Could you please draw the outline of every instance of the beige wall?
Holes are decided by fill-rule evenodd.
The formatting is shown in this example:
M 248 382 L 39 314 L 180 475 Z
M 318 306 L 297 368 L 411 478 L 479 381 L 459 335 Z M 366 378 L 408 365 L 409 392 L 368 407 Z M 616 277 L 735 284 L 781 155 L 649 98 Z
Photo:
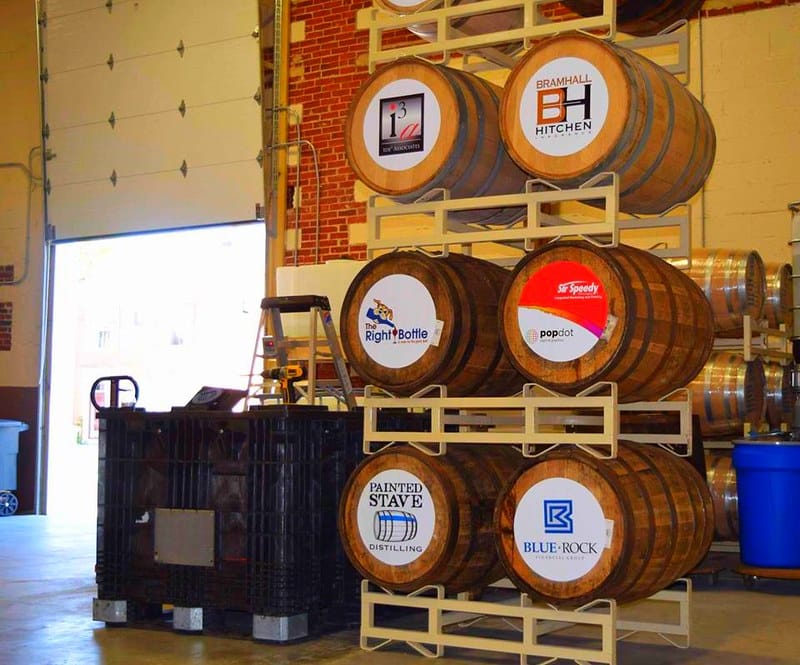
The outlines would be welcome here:
M 35 6 L 33 0 L 3 0 L 0 4 L 0 140 L 0 162 L 28 164 L 30 150 L 41 145 L 39 88 L 38 83 Z M 38 384 L 43 262 L 42 186 L 35 186 L 32 196 L 28 275 L 19 285 L 0 285 L 0 301 L 13 304 L 11 351 L 0 351 L 0 386 L 32 387 Z M 29 181 L 23 170 L 15 168 L 0 168 L 0 266 L 13 265 L 15 280 L 23 278 L 26 237 L 26 212 Z M 41 174 L 41 158 L 38 150 L 33 153 L 33 172 Z
M 766 261 L 789 261 L 790 217 L 786 203 L 800 199 L 800 175 L 797 164 L 800 153 L 800 132 L 797 125 L 800 114 L 800 96 L 796 93 L 800 69 L 800 4 L 702 19 L 702 81 L 705 104 L 715 125 L 718 143 L 716 160 L 705 193 L 705 244 L 710 247 L 755 248 Z

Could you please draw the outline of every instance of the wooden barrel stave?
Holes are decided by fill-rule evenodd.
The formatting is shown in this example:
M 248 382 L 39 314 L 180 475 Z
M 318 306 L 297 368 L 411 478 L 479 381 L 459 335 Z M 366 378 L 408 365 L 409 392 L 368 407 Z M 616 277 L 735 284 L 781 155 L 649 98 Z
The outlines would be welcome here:
M 710 437 L 743 435 L 744 422 L 758 428 L 764 420 L 766 409 L 766 398 L 765 376 L 763 363 L 758 359 L 746 362 L 741 354 L 724 351 L 714 351 L 700 373 L 691 383 L 690 388 L 692 395 L 692 412 L 698 416 L 702 435 Z
M 645 0 L 618 0 L 616 9 L 618 29 L 629 34 L 639 36 L 653 35 L 679 20 L 693 18 L 702 4 L 702 0 L 686 0 L 676 2 Z M 503 31 L 521 27 L 523 19 L 522 9 L 515 9 L 484 13 L 453 20 L 450 26 L 466 35 L 473 35 Z M 421 2 L 414 0 L 401 1 L 375 0 L 376 5 L 387 12 L 397 15 L 409 15 L 425 9 L 428 2 Z M 562 3 L 569 9 L 582 16 L 592 16 L 601 15 L 603 8 L 603 0 L 566 0 Z M 435 41 L 437 34 L 436 25 L 432 23 L 413 24 L 409 29 L 418 36 L 429 41 Z M 478 0 L 453 0 L 452 5 L 467 4 Z
M 709 117 L 698 100 L 691 95 L 687 95 L 683 84 L 663 68 L 631 51 L 620 49 L 620 53 L 632 72 L 636 73 L 636 88 L 644 97 L 641 103 L 644 109 L 652 109 L 652 125 L 645 133 L 645 142 L 632 142 L 628 159 L 619 166 L 609 164 L 608 170 L 619 170 L 623 175 L 620 194 L 620 204 L 623 209 L 635 204 L 641 213 L 660 213 L 675 205 L 686 201 L 699 190 L 711 169 L 715 152 L 714 131 Z M 673 155 L 681 155 L 684 159 L 672 160 Z
M 688 200 L 699 190 L 712 168 L 715 150 L 715 137 L 712 123 L 705 109 L 670 73 L 634 52 L 584 35 L 567 34 L 546 40 L 533 47 L 513 69 L 505 88 L 500 111 L 501 133 L 511 155 L 526 171 L 564 187 L 578 187 L 592 176 L 605 171 L 617 172 L 620 182 L 620 210 L 634 213 L 659 213 Z M 565 99 L 584 111 L 583 121 L 569 115 Z M 560 88 L 555 82 L 567 78 L 581 83 L 566 83 Z M 560 108 L 560 120 L 547 117 Z
M 668 27 L 677 21 L 694 17 L 702 4 L 703 0 L 684 0 L 679 2 L 663 0 L 617 0 L 617 25 L 618 29 L 629 34 L 639 36 L 653 35 Z M 564 0 L 563 5 L 582 16 L 588 16 L 597 15 L 602 12 L 603 0 Z
M 700 291 L 684 274 L 652 254 L 627 246 L 601 249 L 581 241 L 565 241 L 550 244 L 531 253 L 516 266 L 502 295 L 500 308 L 502 341 L 508 355 L 519 371 L 531 380 L 559 392 L 574 394 L 600 381 L 617 382 L 619 400 L 626 401 L 657 399 L 687 384 L 702 368 L 712 349 L 711 315 L 708 304 Z M 553 278 L 568 284 L 576 279 L 572 274 L 582 274 L 582 281 L 600 284 L 606 302 L 604 311 L 593 310 L 597 320 L 581 326 L 572 324 L 584 315 L 581 310 L 559 312 L 559 308 L 582 307 L 580 293 L 573 304 L 554 292 L 550 300 Z M 587 347 L 578 347 L 566 357 L 559 357 L 560 349 L 546 347 L 543 339 L 528 340 L 529 332 L 536 336 L 539 326 L 564 326 L 566 337 L 561 348 L 571 350 L 572 338 L 585 337 Z M 526 309 L 533 313 L 535 324 L 529 324 L 527 318 Z M 593 337 L 585 335 L 592 325 L 598 328 Z M 551 348 L 556 350 L 552 356 L 546 357 Z
M 611 460 L 599 460 L 582 451 L 562 450 L 547 454 L 533 466 L 518 473 L 498 500 L 495 518 L 500 555 L 510 578 L 524 591 L 539 599 L 558 604 L 579 605 L 598 598 L 616 598 L 620 603 L 646 598 L 689 571 L 707 552 L 713 536 L 713 514 L 709 492 L 699 475 L 688 463 L 660 449 L 620 442 L 618 458 Z M 612 534 L 595 564 L 584 572 L 586 565 L 572 579 L 550 579 L 534 559 L 529 565 L 521 551 L 536 543 L 516 543 L 514 538 L 531 533 L 526 527 L 516 532 L 516 509 L 524 510 L 527 521 L 538 503 L 525 504 L 529 493 L 536 492 L 543 482 L 575 481 L 587 489 L 601 506 L 603 519 L 613 522 Z M 586 501 L 573 503 L 576 522 L 580 513 L 589 513 Z M 583 526 L 573 524 L 574 538 L 584 538 Z M 565 484 L 553 490 L 566 496 Z
M 479 14 L 451 20 L 450 24 L 451 28 L 467 36 L 506 31 L 521 27 L 523 20 L 523 11 L 520 7 L 511 9 Z M 396 2 L 389 0 L 375 0 L 375 5 L 391 14 L 405 16 L 424 10 L 429 2 L 420 2 L 412 0 Z M 435 23 L 420 23 L 409 26 L 409 30 L 424 40 L 431 41 L 437 41 L 437 27 Z M 512 52 L 519 48 L 519 43 L 497 46 L 503 52 Z M 451 5 L 469 4 L 479 0 L 453 0 Z
M 783 423 L 788 424 L 792 422 L 794 403 L 794 396 L 791 384 L 791 374 L 790 367 L 771 362 L 767 362 L 763 364 L 765 379 L 765 401 L 766 421 L 773 430 L 779 429 Z
M 498 109 L 501 89 L 472 74 L 406 57 L 384 66 L 364 82 L 352 100 L 345 123 L 345 146 L 348 163 L 358 178 L 373 190 L 404 203 L 412 202 L 433 189 L 449 189 L 451 198 L 477 197 L 522 192 L 529 176 L 517 166 L 507 153 L 499 134 Z M 413 104 L 418 104 L 419 116 L 411 112 L 409 119 L 416 117 L 420 132 L 417 142 L 405 147 L 393 147 L 380 132 L 383 120 L 382 104 L 403 105 L 404 117 Z M 457 222 L 506 225 L 519 220 L 526 213 L 523 207 L 452 211 L 448 217 Z M 402 133 L 404 128 L 395 125 L 395 133 Z
M 705 454 L 707 471 L 707 483 L 711 496 L 714 510 L 715 538 L 721 541 L 737 541 L 739 536 L 738 505 L 738 494 L 736 482 L 736 473 L 732 461 L 731 451 L 717 450 L 713 451 L 707 450 Z
M 792 269 L 791 264 L 770 262 L 765 264 L 765 274 L 766 288 L 763 314 L 769 328 L 779 329 L 781 325 L 786 326 L 787 331 L 791 332 L 792 320 L 793 292 Z
M 504 353 L 499 339 L 497 305 L 507 274 L 505 270 L 491 263 L 463 255 L 451 254 L 446 257 L 433 258 L 420 252 L 394 252 L 371 261 L 354 279 L 344 299 L 340 322 L 343 349 L 352 367 L 365 381 L 399 395 L 409 395 L 433 384 L 447 385 L 449 396 L 512 394 L 521 388 L 523 380 Z M 374 345 L 366 337 L 366 327 L 372 324 L 361 316 L 372 297 L 381 292 L 382 284 L 395 280 L 398 275 L 413 282 L 410 294 L 397 293 L 393 286 L 387 289 L 394 301 L 388 302 L 384 296 L 377 296 L 391 310 L 405 313 L 396 315 L 394 328 L 403 328 L 403 318 L 416 315 L 415 311 L 429 299 L 431 312 L 422 326 L 430 336 L 427 344 L 419 343 L 416 355 L 392 367 L 394 347 Z M 434 337 L 437 325 L 440 334 L 437 342 Z M 377 327 L 389 330 L 388 323 Z
M 707 249 L 693 249 L 689 276 L 703 291 L 711 305 L 714 318 L 715 333 L 717 337 L 735 338 L 743 336 L 743 316 L 748 315 L 757 323 L 763 315 L 766 296 L 766 281 L 764 263 L 760 256 L 755 250 Z
M 509 446 L 487 446 L 451 447 L 445 456 L 431 456 L 409 445 L 391 447 L 365 459 L 349 478 L 342 495 L 339 514 L 339 529 L 345 552 L 357 570 L 368 579 L 386 588 L 409 592 L 431 584 L 441 584 L 451 593 L 481 588 L 500 578 L 504 574 L 496 552 L 492 518 L 497 495 L 505 482 L 524 462 L 522 457 Z M 362 504 L 387 496 L 391 501 L 391 494 L 373 488 L 373 481 L 385 489 L 386 478 L 417 478 L 413 482 L 425 486 L 431 498 L 430 503 L 421 499 L 418 507 L 408 509 L 419 517 L 419 532 L 405 544 L 423 550 L 414 560 L 394 563 L 386 555 L 375 553 L 369 546 L 386 546 L 370 533 L 373 508 Z M 435 519 L 425 527 L 424 510 L 432 505 Z

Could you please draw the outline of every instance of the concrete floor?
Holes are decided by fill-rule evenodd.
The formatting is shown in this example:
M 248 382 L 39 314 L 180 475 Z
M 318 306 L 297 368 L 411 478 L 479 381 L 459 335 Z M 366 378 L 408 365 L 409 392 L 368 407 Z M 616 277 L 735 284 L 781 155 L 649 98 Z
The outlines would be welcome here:
M 90 618 L 94 591 L 95 528 L 90 520 L 67 522 L 48 517 L 16 516 L 0 518 L 0 541 L 4 559 L 0 571 L 0 665 L 136 665 L 234 663 L 243 665 L 323 662 L 332 665 L 420 665 L 428 661 L 403 644 L 373 654 L 359 650 L 356 629 L 291 645 L 272 645 L 240 639 L 179 634 L 170 631 L 123 627 L 108 628 Z M 754 590 L 745 590 L 740 577 L 724 573 L 716 584 L 698 578 L 693 598 L 692 646 L 684 650 L 666 644 L 651 635 L 618 644 L 618 662 L 625 665 L 797 665 L 800 661 L 800 582 L 758 581 Z M 443 664 L 518 664 L 517 656 L 448 648 Z

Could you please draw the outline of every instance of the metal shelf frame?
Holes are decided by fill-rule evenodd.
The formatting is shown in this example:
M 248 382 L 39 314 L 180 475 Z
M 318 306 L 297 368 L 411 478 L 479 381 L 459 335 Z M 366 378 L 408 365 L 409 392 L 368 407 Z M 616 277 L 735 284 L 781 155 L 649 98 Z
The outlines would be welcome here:
M 448 598 L 442 586 L 429 586 L 409 594 L 400 594 L 376 587 L 366 580 L 362 581 L 360 643 L 363 650 L 375 651 L 395 642 L 403 642 L 422 655 L 432 658 L 443 657 L 447 646 L 519 655 L 521 665 L 529 662 L 529 657 L 545 658 L 538 665 L 546 665 L 560 659 L 571 660 L 578 664 L 590 663 L 617 664 L 617 642 L 640 632 L 655 633 L 674 647 L 689 648 L 692 580 L 683 578 L 677 581 L 683 589 L 662 591 L 639 603 L 656 602 L 671 605 L 678 610 L 678 622 L 653 622 L 622 618 L 616 601 L 607 599 L 596 600 L 575 610 L 561 610 L 546 605 L 534 604 L 528 595 L 514 589 L 506 602 L 473 601 L 462 597 Z M 412 629 L 378 625 L 375 616 L 376 606 L 390 606 L 418 610 L 426 617 L 425 628 Z M 587 627 L 599 636 L 599 646 L 588 645 L 581 647 L 540 643 L 538 637 L 574 626 Z M 513 629 L 490 637 L 469 631 L 478 622 L 488 618 L 500 619 Z M 447 618 L 449 614 L 459 615 L 468 626 L 461 632 L 445 628 L 453 625 L 454 621 Z M 634 610 L 639 602 L 626 606 Z
M 367 208 L 367 259 L 373 259 L 377 251 L 404 248 L 437 248 L 446 256 L 452 246 L 470 247 L 474 244 L 493 243 L 515 247 L 525 252 L 535 249 L 535 242 L 570 237 L 579 237 L 602 247 L 617 247 L 621 234 L 628 230 L 651 228 L 674 228 L 678 230 L 679 243 L 677 247 L 653 247 L 650 252 L 665 259 L 684 259 L 688 264 L 691 254 L 691 211 L 687 203 L 674 207 L 657 217 L 619 219 L 619 179 L 616 173 L 606 172 L 593 177 L 577 188 L 564 189 L 541 179 L 528 180 L 525 193 L 457 199 L 451 199 L 446 189 L 433 190 L 414 203 L 400 203 L 378 204 L 387 197 L 374 195 L 369 198 Z M 450 221 L 449 212 L 509 207 L 526 208 L 523 220 L 511 226 L 493 227 Z M 602 220 L 576 222 L 542 212 L 541 204 L 590 201 L 602 201 Z M 386 236 L 384 224 L 393 218 L 424 214 L 432 220 L 431 228 L 423 231 L 416 227 L 410 236 Z M 683 214 L 673 214 L 676 210 L 684 208 Z
M 742 353 L 745 361 L 749 362 L 757 358 L 774 361 L 782 365 L 789 365 L 793 360 L 793 355 L 790 351 L 789 335 L 784 325 L 777 329 L 767 327 L 764 321 L 759 321 L 746 314 L 743 318 L 743 335 L 741 339 L 715 338 L 714 349 L 738 351 Z
M 454 56 L 462 55 L 464 70 L 471 71 L 503 68 L 512 69 L 520 56 L 535 41 L 568 31 L 580 31 L 601 39 L 615 40 L 617 33 L 615 0 L 604 0 L 601 14 L 585 17 L 577 17 L 554 21 L 544 16 L 540 9 L 556 3 L 558 0 L 486 0 L 465 4 L 452 4 L 452 0 L 431 0 L 418 11 L 402 16 L 395 15 L 376 7 L 362 9 L 357 14 L 356 29 L 368 30 L 368 65 L 370 74 L 374 72 L 377 65 L 405 57 L 421 57 L 448 65 Z M 686 27 L 689 22 L 682 20 L 666 28 L 656 35 L 622 40 L 620 44 L 632 50 L 643 51 L 656 47 L 673 46 L 675 56 L 672 62 L 663 63 L 662 67 L 676 76 L 684 76 L 688 83 L 690 50 Z M 466 35 L 452 25 L 465 17 L 505 10 L 521 10 L 523 18 L 521 25 L 514 29 L 489 32 L 478 35 Z M 435 25 L 435 40 L 407 45 L 384 45 L 384 36 L 421 24 Z
M 576 446 L 601 459 L 616 458 L 619 438 L 658 446 L 683 457 L 692 454 L 691 393 L 683 388 L 655 402 L 619 404 L 616 383 L 600 382 L 574 396 L 564 396 L 534 384 L 526 384 L 520 394 L 501 397 L 448 397 L 446 387 L 435 384 L 409 397 L 397 397 L 370 385 L 364 389 L 364 454 L 372 454 L 398 443 L 406 443 L 432 455 L 446 455 L 448 445 L 490 444 L 515 446 L 525 457 L 537 457 L 560 445 Z M 616 601 L 602 598 L 573 611 L 538 605 L 510 585 L 504 602 L 475 601 L 463 596 L 448 599 L 442 586 L 426 587 L 410 594 L 394 593 L 362 581 L 360 646 L 369 652 L 400 641 L 426 657 L 442 657 L 447 646 L 518 655 L 523 665 L 533 656 L 543 665 L 565 658 L 580 664 L 595 663 L 617 665 L 617 641 L 641 632 L 655 633 L 678 648 L 690 646 L 691 580 L 681 578 L 682 590 L 665 590 L 642 602 L 670 603 L 678 608 L 678 622 L 660 623 L 621 618 Z M 618 246 L 620 232 L 627 229 L 679 227 L 680 248 L 654 247 L 650 251 L 665 259 L 691 259 L 690 210 L 683 216 L 665 214 L 653 218 L 620 220 L 618 175 L 604 172 L 575 189 L 563 189 L 541 180 L 529 180 L 524 193 L 452 200 L 447 190 L 434 190 L 413 203 L 399 203 L 385 197 L 371 196 L 367 206 L 367 259 L 384 250 L 417 249 L 447 253 L 455 246 L 469 254 L 474 244 L 494 243 L 525 252 L 535 249 L 538 241 L 578 236 L 599 246 Z M 467 72 L 512 66 L 533 41 L 573 29 L 611 40 L 616 37 L 616 1 L 603 0 L 601 15 L 553 22 L 539 11 L 556 0 L 488 0 L 453 5 L 452 0 L 432 0 L 410 15 L 396 16 L 374 7 L 357 12 L 357 28 L 369 31 L 368 68 L 372 74 L 378 65 L 404 57 L 419 57 L 446 64 L 456 55 Z M 677 62 L 662 67 L 688 80 L 689 47 L 685 20 L 656 36 L 628 41 L 625 46 L 639 50 L 677 43 Z M 453 24 L 467 16 L 520 8 L 524 19 L 516 29 L 468 36 L 458 31 Z M 621 414 L 628 412 L 677 412 L 678 434 L 620 433 Z M 457 211 L 513 207 L 524 208 L 523 222 L 495 227 L 454 221 L 449 214 Z M 542 203 L 601 201 L 603 210 L 594 214 L 600 221 L 575 222 L 541 212 Z M 382 409 L 428 414 L 425 431 L 385 431 L 378 428 Z M 421 612 L 424 628 L 414 629 L 377 625 L 375 607 L 400 607 Z M 573 626 L 584 626 L 599 634 L 599 645 L 542 644 L 538 637 Z M 420 24 L 435 25 L 435 40 L 403 46 L 384 46 L 384 33 L 403 31 Z M 384 223 L 394 217 L 421 216 L 430 220 L 432 229 L 394 237 L 384 234 Z M 498 637 L 488 637 L 470 628 L 488 618 L 500 619 L 513 629 Z M 569 431 L 573 426 L 585 430 L 579 433 Z
M 603 0 L 603 12 L 595 16 L 581 17 L 554 22 L 540 12 L 541 7 L 555 4 L 558 0 L 484 0 L 474 3 L 453 5 L 450 0 L 432 0 L 419 11 L 403 16 L 392 15 L 378 8 L 367 9 L 358 17 L 357 28 L 369 28 L 369 65 L 371 73 L 378 63 L 391 61 L 400 57 L 440 55 L 446 63 L 453 54 L 469 50 L 480 51 L 480 55 L 506 67 L 513 67 L 515 58 L 499 48 L 510 45 L 528 49 L 532 41 L 570 30 L 592 33 L 607 38 L 613 38 L 616 33 L 616 0 Z M 466 35 L 458 31 L 452 24 L 468 16 L 521 8 L 523 15 L 522 23 L 518 28 L 475 35 Z M 406 29 L 419 24 L 436 24 L 436 40 L 419 44 L 384 48 L 383 40 L 384 33 Z
M 373 386 L 366 386 L 364 398 L 364 454 L 372 454 L 396 443 L 407 443 L 432 455 L 446 455 L 448 444 L 490 444 L 518 446 L 524 457 L 536 458 L 561 445 L 573 445 L 600 459 L 614 459 L 617 455 L 619 439 L 659 446 L 678 456 L 689 457 L 692 451 L 691 400 L 688 389 L 680 389 L 656 402 L 618 403 L 616 383 L 600 382 L 574 396 L 565 396 L 534 384 L 526 384 L 520 394 L 508 397 L 446 397 L 446 386 L 431 386 L 410 397 L 395 397 Z M 679 432 L 673 434 L 630 432 L 620 433 L 620 416 L 622 412 L 668 412 L 678 414 Z M 430 414 L 430 426 L 424 431 L 385 431 L 378 428 L 380 410 L 398 408 Z M 590 426 L 601 431 L 580 433 L 564 431 L 568 426 Z

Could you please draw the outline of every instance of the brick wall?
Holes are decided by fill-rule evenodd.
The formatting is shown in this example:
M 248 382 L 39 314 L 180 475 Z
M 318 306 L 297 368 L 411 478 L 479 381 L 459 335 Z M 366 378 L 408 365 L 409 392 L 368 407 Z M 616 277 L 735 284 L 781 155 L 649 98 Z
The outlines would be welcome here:
M 13 306 L 11 302 L 0 302 L 0 351 L 11 351 L 11 340 L 12 312 Z
M 317 150 L 321 175 L 319 258 L 320 262 L 348 255 L 358 259 L 364 256 L 364 246 L 350 247 L 348 240 L 348 223 L 364 220 L 364 205 L 354 201 L 353 192 L 355 178 L 346 162 L 344 152 L 344 123 L 349 104 L 358 86 L 367 76 L 366 60 L 366 32 L 355 30 L 356 11 L 371 5 L 371 0 L 359 0 L 349 3 L 314 0 L 300 0 L 292 5 L 292 23 L 305 23 L 305 39 L 292 44 L 290 61 L 292 74 L 289 87 L 290 104 L 302 106 L 302 138 L 311 142 Z M 305 149 L 301 163 L 301 241 L 299 263 L 314 262 L 315 219 L 315 178 L 313 162 L 309 150 Z
M 365 258 L 365 246 L 355 238 L 364 234 L 349 234 L 349 226 L 365 222 L 365 206 L 363 193 L 358 196 L 355 178 L 346 162 L 344 148 L 344 126 L 347 109 L 357 87 L 368 75 L 366 64 L 367 32 L 356 30 L 356 14 L 358 10 L 372 5 L 371 0 L 355 0 L 349 3 L 339 3 L 329 0 L 294 0 L 291 11 L 292 26 L 302 26 L 302 37 L 292 41 L 290 58 L 291 68 L 288 102 L 300 110 L 302 117 L 302 138 L 311 142 L 318 152 L 321 178 L 319 253 L 320 262 L 345 256 L 360 259 Z M 315 206 L 316 200 L 314 166 L 310 151 L 305 148 L 301 164 L 301 203 L 299 263 L 313 263 L 315 256 Z M 710 17 L 773 8 L 777 6 L 799 4 L 800 0 L 709 0 L 703 6 L 703 16 Z M 565 16 L 565 9 L 554 6 L 553 11 L 559 16 Z M 286 262 L 293 261 L 293 254 L 289 251 Z M 290 139 L 294 135 L 290 127 Z

